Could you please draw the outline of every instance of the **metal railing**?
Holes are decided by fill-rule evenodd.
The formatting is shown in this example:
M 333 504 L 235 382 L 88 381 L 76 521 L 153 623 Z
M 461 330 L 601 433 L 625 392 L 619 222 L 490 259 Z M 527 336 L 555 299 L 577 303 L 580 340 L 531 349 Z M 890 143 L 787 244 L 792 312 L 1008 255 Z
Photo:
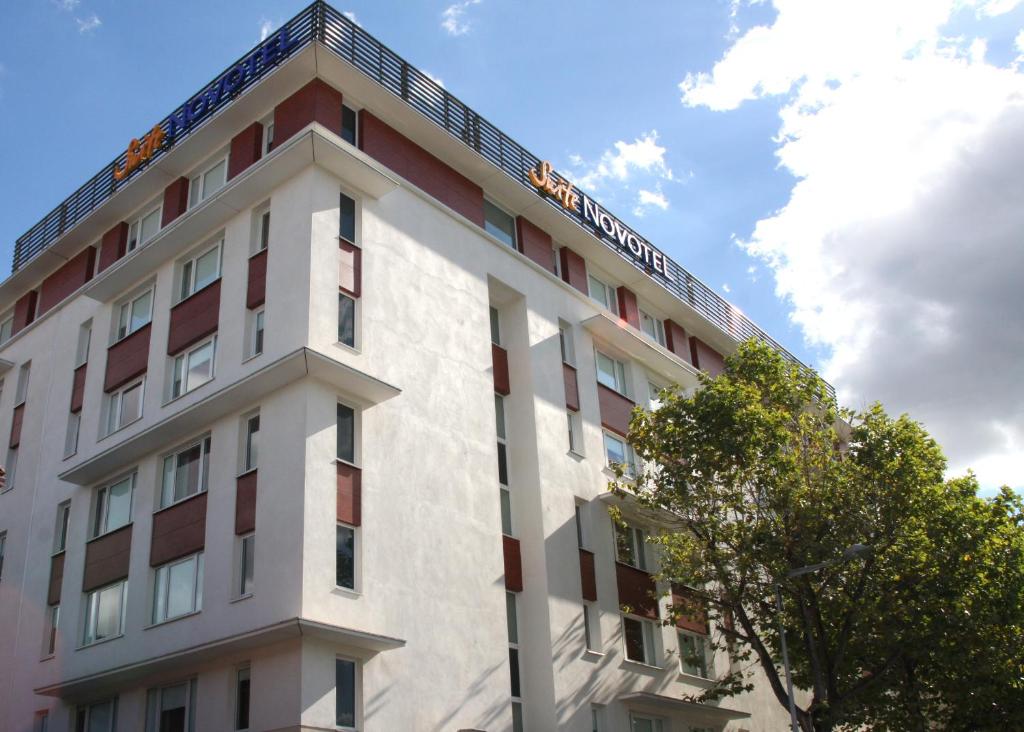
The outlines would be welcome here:
M 617 244 L 583 219 L 581 212 L 568 210 L 552 199 L 542 195 L 529 183 L 528 172 L 541 161 L 422 72 L 411 65 L 351 20 L 321 0 L 317 0 L 284 25 L 291 44 L 288 51 L 277 63 L 315 40 L 402 100 L 412 108 L 485 158 L 525 188 L 535 193 L 563 215 L 587 230 L 633 267 L 643 272 L 735 340 L 754 338 L 765 342 L 795 363 L 801 362 L 740 311 L 673 260 L 665 257 L 666 277 L 625 254 Z M 65 231 L 106 200 L 145 166 L 119 182 L 112 177 L 115 167 L 123 165 L 125 157 L 124 152 L 17 241 L 13 266 L 14 271 L 49 245 Z M 192 100 L 208 92 L 236 65 L 260 50 L 262 43 L 204 87 Z M 256 82 L 278 64 L 272 64 L 252 75 L 235 91 L 236 95 Z M 175 143 L 202 124 L 205 118 L 174 138 Z M 156 158 L 166 150 L 161 148 L 152 158 Z M 173 113 L 160 124 L 167 125 Z

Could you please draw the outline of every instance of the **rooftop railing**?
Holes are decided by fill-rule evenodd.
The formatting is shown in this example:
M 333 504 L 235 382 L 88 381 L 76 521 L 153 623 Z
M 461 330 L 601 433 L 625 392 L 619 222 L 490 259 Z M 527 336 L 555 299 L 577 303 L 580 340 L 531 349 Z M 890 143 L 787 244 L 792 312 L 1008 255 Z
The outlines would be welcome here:
M 231 93 L 234 97 L 253 85 L 285 59 L 315 40 L 492 163 L 520 185 L 536 193 L 527 176 L 541 160 L 363 29 L 325 2 L 317 0 L 284 25 L 289 44 L 273 63 L 262 65 Z M 665 258 L 667 277 L 626 255 L 615 242 L 584 220 L 581 212 L 566 209 L 553 199 L 537 194 L 557 211 L 595 236 L 631 266 L 643 272 L 735 340 L 754 338 L 767 343 L 793 362 L 801 362 L 739 310 L 673 260 Z M 126 163 L 124 152 L 16 241 L 12 271 L 16 271 L 147 167 L 143 165 L 119 181 L 114 178 L 113 171 Z M 172 119 L 193 100 L 213 90 L 232 69 L 258 53 L 272 38 L 246 54 L 160 123 L 168 130 Z M 192 120 L 192 126 L 174 136 L 172 144 L 178 143 L 217 111 L 207 110 Z M 165 153 L 169 146 L 157 150 L 151 160 Z

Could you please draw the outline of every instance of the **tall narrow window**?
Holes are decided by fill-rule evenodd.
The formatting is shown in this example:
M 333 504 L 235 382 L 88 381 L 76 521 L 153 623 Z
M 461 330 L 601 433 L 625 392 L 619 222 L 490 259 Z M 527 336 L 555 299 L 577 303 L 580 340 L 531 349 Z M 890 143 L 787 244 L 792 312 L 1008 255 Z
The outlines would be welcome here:
M 347 346 L 355 348 L 355 336 L 356 304 L 355 299 L 343 292 L 339 290 L 338 303 L 338 341 Z
M 626 380 L 626 371 L 624 363 L 598 351 L 596 354 L 597 376 L 597 382 L 623 395 L 627 395 Z
M 132 501 L 135 475 L 134 473 L 115 482 L 101 488 L 96 492 L 93 532 L 94 537 L 116 530 L 128 524 L 131 520 Z
M 485 230 L 506 245 L 514 249 L 516 246 L 514 217 L 487 199 L 484 199 L 484 208 Z
M 592 299 L 600 304 L 606 309 L 615 312 L 615 301 L 614 288 L 592 275 L 588 275 L 588 284 L 589 294 Z
M 247 339 L 248 343 L 247 350 L 248 357 L 254 357 L 263 353 L 264 345 L 264 333 L 265 311 L 264 306 L 257 309 L 247 311 L 248 329 L 248 334 Z
M 356 723 L 356 666 L 354 661 L 337 657 L 336 662 L 336 726 L 348 730 L 354 730 Z
M 606 463 L 608 467 L 612 467 L 618 464 L 623 466 L 625 473 L 627 477 L 635 475 L 636 469 L 635 460 L 632 448 L 623 440 L 619 437 L 609 432 L 604 432 L 603 436 L 606 458 Z
M 337 403 L 337 456 L 340 460 L 355 464 L 355 414 L 353 409 L 343 404 Z
M 616 560 L 621 563 L 646 571 L 647 567 L 646 546 L 646 537 L 643 529 L 630 526 L 625 526 L 620 523 L 614 523 Z
M 0 345 L 7 342 L 13 336 L 13 324 L 14 320 L 13 313 L 4 316 L 0 323 Z
M 522 716 L 522 695 L 520 673 L 517 598 L 516 593 L 506 592 L 507 630 L 509 649 L 510 676 L 513 719 L 513 730 L 522 730 L 523 721 Z
M 244 472 L 257 468 L 259 447 L 260 415 L 256 414 L 249 417 L 245 420 Z
M 589 527 L 587 522 L 586 509 L 586 503 L 579 499 L 575 504 L 574 517 L 577 537 L 578 547 L 585 550 L 589 545 Z
M 338 306 L 338 342 L 350 347 L 356 347 L 357 339 L 357 312 L 358 302 L 361 295 L 361 250 L 356 243 L 356 205 L 354 200 L 342 193 L 340 197 L 339 218 L 339 283 Z
M 665 337 L 663 321 L 653 316 L 642 310 L 639 311 L 641 330 L 647 337 L 661 345 L 665 346 Z
M 353 199 L 343 193 L 340 194 L 339 217 L 339 236 L 344 240 L 354 244 L 356 243 L 356 205 Z
M 596 606 L 592 603 L 584 603 L 582 607 L 582 619 L 584 631 L 585 644 L 586 650 L 596 651 L 600 648 L 597 640 L 597 630 L 596 626 L 597 620 Z
M 263 155 L 265 155 L 273 149 L 274 143 L 274 124 L 272 119 L 264 125 L 263 144 Z
M 512 535 L 511 500 L 510 496 L 509 482 L 507 433 L 505 419 L 505 404 L 503 395 L 495 393 L 494 398 L 496 422 L 498 470 L 502 532 L 506 535 Z
M 356 552 L 356 528 L 338 522 L 336 537 L 336 586 L 348 589 L 354 590 L 356 582 L 355 574 Z
M 582 419 L 580 413 L 576 411 L 567 410 L 567 418 L 569 445 L 569 451 L 579 456 L 583 456 Z
M 48 711 L 40 711 L 36 713 L 33 729 L 33 732 L 49 732 L 49 720 Z
M 74 367 L 77 368 L 87 362 L 88 360 L 91 337 L 92 321 L 90 320 L 80 326 L 76 346 L 76 353 Z
M 31 370 L 31 362 L 27 362 L 20 367 L 16 388 L 15 397 L 15 405 L 20 405 L 26 401 L 30 378 Z
M 81 413 L 79 410 L 74 412 L 69 411 L 64 450 L 64 457 L 70 457 L 77 453 L 80 429 Z
M 55 655 L 60 615 L 60 604 L 48 606 L 46 624 L 46 636 L 44 640 L 44 656 L 50 656 Z
M 691 632 L 679 630 L 677 634 L 680 662 L 680 669 L 683 673 L 704 678 L 709 678 L 708 648 L 705 636 Z
M 251 669 L 248 665 L 238 669 L 236 673 L 235 696 L 235 724 L 234 729 L 237 731 L 248 730 L 250 722 Z
M 563 363 L 573 366 L 575 363 L 575 352 L 572 326 L 564 321 L 559 320 L 559 338 L 561 355 Z
M 197 679 L 191 680 L 149 690 L 147 694 L 146 732 L 195 732 Z
M 251 534 L 240 538 L 240 550 L 239 554 L 240 560 L 239 569 L 238 592 L 238 597 L 244 597 L 252 594 L 254 587 L 254 569 L 255 535 Z
M 652 622 L 631 617 L 623 616 L 622 620 L 626 659 L 651 666 L 656 665 L 654 642 L 654 626 Z
M 70 515 L 71 501 L 65 501 L 58 505 L 55 525 L 54 544 L 53 550 L 55 554 L 63 551 L 66 549 Z
M 357 144 L 357 114 L 355 110 L 346 105 L 342 105 L 341 136 L 344 140 L 353 146 Z
M 209 475 L 209 465 L 211 446 L 211 437 L 205 436 L 163 459 L 163 476 L 159 507 L 163 508 L 196 494 L 207 490 Z
M 152 622 L 157 623 L 199 611 L 202 607 L 203 585 L 203 552 L 168 563 L 157 568 L 155 572 L 154 597 Z
M 107 395 L 107 417 L 105 434 L 110 434 L 136 421 L 141 418 L 143 411 L 145 378 L 128 383 Z
M 258 221 L 258 231 L 256 243 L 256 252 L 267 250 L 269 243 L 271 216 L 269 208 L 260 214 Z
M 499 312 L 495 307 L 489 307 L 489 316 L 491 343 L 501 346 L 500 323 Z

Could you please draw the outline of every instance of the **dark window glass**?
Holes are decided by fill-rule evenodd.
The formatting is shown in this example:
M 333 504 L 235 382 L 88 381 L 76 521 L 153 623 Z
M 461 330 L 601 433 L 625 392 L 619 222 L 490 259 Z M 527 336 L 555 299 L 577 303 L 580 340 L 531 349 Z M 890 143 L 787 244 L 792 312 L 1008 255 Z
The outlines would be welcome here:
M 342 659 L 336 659 L 336 726 L 355 727 L 355 666 L 354 662 Z
M 337 529 L 336 548 L 336 586 L 354 589 L 354 528 L 338 525 Z
M 355 201 L 342 193 L 340 196 L 340 237 L 352 243 L 355 243 Z
M 511 679 L 511 695 L 517 698 L 521 696 L 520 689 L 520 674 L 519 667 L 518 650 L 514 648 L 509 648 L 510 675 Z
M 236 697 L 236 719 L 235 730 L 245 730 L 249 728 L 250 696 L 250 668 L 245 668 L 238 671 Z
M 355 348 L 354 332 L 355 328 L 355 301 L 351 297 L 339 292 L 339 314 L 338 337 L 339 342 L 346 345 Z
M 260 235 L 259 248 L 261 251 L 268 248 L 269 241 L 270 211 L 266 211 L 261 215 Z
M 498 458 L 499 482 L 503 485 L 508 485 L 508 472 L 506 446 L 505 444 L 497 442 Z
M 635 620 L 626 617 L 623 622 L 627 659 L 642 663 L 646 663 L 642 622 Z
M 343 105 L 342 110 L 342 120 L 341 137 L 352 145 L 356 145 L 356 132 L 357 116 L 355 110 Z
M 337 406 L 337 457 L 350 463 L 354 463 L 354 413 L 353 409 L 345 405 L 339 403 Z

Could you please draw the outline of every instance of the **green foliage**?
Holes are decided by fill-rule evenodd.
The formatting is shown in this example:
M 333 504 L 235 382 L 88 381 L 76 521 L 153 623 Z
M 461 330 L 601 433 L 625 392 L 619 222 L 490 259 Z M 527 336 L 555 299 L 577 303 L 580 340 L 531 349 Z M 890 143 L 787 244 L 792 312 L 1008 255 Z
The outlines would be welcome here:
M 980 499 L 973 475 L 944 481 L 945 460 L 939 447 L 909 416 L 889 417 L 878 404 L 860 412 L 839 409 L 815 374 L 788 362 L 762 343 L 746 342 L 726 362 L 726 371 L 689 396 L 666 390 L 656 411 L 635 413 L 629 439 L 647 467 L 634 483 L 619 483 L 648 507 L 678 516 L 677 528 L 660 534 L 663 578 L 682 578 L 705 593 L 718 632 L 713 645 L 733 652 L 736 670 L 704 695 L 705 699 L 732 695 L 747 689 L 755 672 L 765 675 L 781 704 L 787 704 L 774 598 L 775 581 L 780 581 L 785 608 L 783 614 L 796 686 L 807 691 L 799 715 L 804 729 L 943 730 L 1024 729 L 1024 513 L 1020 499 L 1007 489 L 991 500 Z M 814 573 L 787 579 L 790 570 L 833 560 L 857 542 L 873 547 L 869 557 L 834 563 Z

